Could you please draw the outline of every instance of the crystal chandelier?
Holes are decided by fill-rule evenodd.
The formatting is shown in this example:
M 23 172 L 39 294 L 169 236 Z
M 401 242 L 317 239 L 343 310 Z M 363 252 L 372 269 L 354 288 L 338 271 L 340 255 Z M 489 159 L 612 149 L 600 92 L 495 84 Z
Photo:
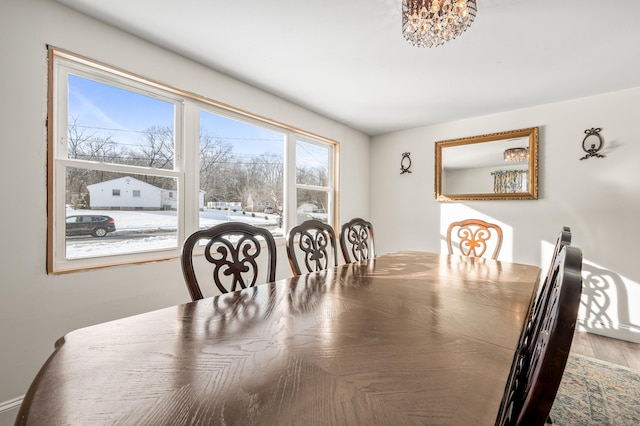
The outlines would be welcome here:
M 528 148 L 517 147 L 519 148 L 509 148 L 504 151 L 504 161 L 509 162 L 520 162 L 528 160 Z
M 476 0 L 402 0 L 402 30 L 404 38 L 413 45 L 419 47 L 436 47 L 461 35 L 471 24 L 474 20 L 477 10 Z

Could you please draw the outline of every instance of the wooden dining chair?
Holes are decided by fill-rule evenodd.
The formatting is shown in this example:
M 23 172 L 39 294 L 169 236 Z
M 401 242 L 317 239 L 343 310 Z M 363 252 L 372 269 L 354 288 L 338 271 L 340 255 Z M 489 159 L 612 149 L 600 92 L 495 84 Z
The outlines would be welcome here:
M 181 257 L 182 271 L 192 300 L 198 300 L 203 298 L 193 261 L 194 250 L 202 240 L 207 240 L 204 250 L 204 257 L 213 267 L 213 272 L 209 276 L 221 293 L 225 293 L 253 286 L 257 283 L 259 275 L 258 258 L 263 252 L 262 242 L 266 243 L 267 261 L 267 271 L 263 282 L 270 282 L 275 281 L 276 264 L 276 245 L 272 234 L 266 229 L 239 222 L 228 222 L 217 225 L 205 230 L 196 231 L 187 238 L 183 245 Z M 230 281 L 227 286 L 222 283 Z
M 462 255 L 472 257 L 482 257 L 487 251 L 488 247 L 493 246 L 493 251 L 491 258 L 496 260 L 500 251 L 502 243 L 503 237 L 502 229 L 497 225 L 478 219 L 469 219 L 461 221 L 454 222 L 449 225 L 447 232 L 447 242 L 449 254 L 454 254 L 454 243 Z
M 335 233 L 331 225 L 327 224 L 315 219 L 305 221 L 289 230 L 286 239 L 286 248 L 289 261 L 293 272 L 295 276 L 302 275 L 301 265 L 303 265 L 306 273 L 323 270 L 328 268 L 337 266 L 337 247 Z M 298 259 L 298 252 L 302 252 L 302 259 Z
M 553 272 L 556 267 L 559 260 L 559 255 L 563 247 L 568 246 L 571 244 L 572 235 L 569 227 L 563 227 L 556 240 L 552 256 L 547 273 L 538 292 L 538 296 L 533 299 L 535 303 L 530 310 L 532 314 L 527 328 L 536 329 L 535 323 L 540 320 L 540 313 L 544 311 L 548 303 L 550 292 L 549 293 L 550 283 L 553 276 Z M 525 334 L 525 337 L 530 337 Z
M 548 302 L 550 291 L 549 293 L 550 281 L 553 276 L 553 272 L 559 260 L 559 254 L 562 248 L 571 244 L 571 232 L 569 227 L 563 227 L 556 240 L 552 256 L 547 273 L 541 285 L 536 297 L 532 298 L 528 312 L 529 316 L 524 328 L 520 336 L 520 340 L 518 346 L 523 348 L 523 350 L 529 350 L 530 343 L 535 337 L 535 332 L 539 330 L 539 323 L 541 320 L 541 312 L 543 312 Z
M 508 426 L 543 425 L 547 421 L 564 372 L 570 349 L 577 320 L 582 288 L 582 252 L 578 247 L 567 246 L 562 247 L 550 274 L 548 303 L 541 312 L 540 321 L 536 323 L 532 340 L 526 343 L 522 338 L 515 355 L 495 425 Z
M 355 261 L 370 259 L 375 257 L 373 227 L 371 223 L 361 218 L 354 218 L 342 225 L 339 238 L 341 250 L 346 263 L 352 263 Z

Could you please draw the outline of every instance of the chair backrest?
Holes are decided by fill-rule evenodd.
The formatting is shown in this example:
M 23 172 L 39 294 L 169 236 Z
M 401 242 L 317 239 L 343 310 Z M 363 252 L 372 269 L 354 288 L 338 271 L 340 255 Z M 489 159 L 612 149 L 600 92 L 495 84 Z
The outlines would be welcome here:
M 547 274 L 544 279 L 538 293 L 537 297 L 533 298 L 529 310 L 530 316 L 520 337 L 520 341 L 518 347 L 522 347 L 525 350 L 530 350 L 531 342 L 536 338 L 536 334 L 540 329 L 539 323 L 541 320 L 541 314 L 548 304 L 550 292 L 549 293 L 550 282 L 553 277 L 553 273 L 559 261 L 559 254 L 562 248 L 571 244 L 571 232 L 569 227 L 564 227 L 558 236 Z
M 557 238 L 553 253 L 547 274 L 545 277 L 536 299 L 536 303 L 533 310 L 532 321 L 534 322 L 539 319 L 540 314 L 545 308 L 548 302 L 549 294 L 550 282 L 553 276 L 553 272 L 556 267 L 559 260 L 559 254 L 564 246 L 570 246 L 572 235 L 569 227 L 563 227 Z
M 333 266 L 337 267 L 337 247 L 335 233 L 331 226 L 318 220 L 312 219 L 304 222 L 290 229 L 286 239 L 286 246 L 288 258 L 294 275 L 297 276 L 302 274 L 301 263 L 298 259 L 297 251 L 301 251 L 303 256 L 302 263 L 305 267 L 306 273 L 310 272 L 323 270 Z
M 537 329 L 533 341 L 518 348 L 515 355 L 496 422 L 496 425 L 543 425 L 548 417 L 560 384 L 571 346 L 579 308 L 582 288 L 582 252 L 578 247 L 564 246 L 560 251 L 557 261 L 553 267 L 549 281 L 549 295 L 548 302 L 541 314 L 540 320 L 536 325 Z
M 346 263 L 350 263 L 357 261 L 374 258 L 375 256 L 373 228 L 372 223 L 360 218 L 355 218 L 342 225 L 340 235 L 340 245 L 343 256 Z
M 186 284 L 190 293 L 192 300 L 198 300 L 203 298 L 194 266 L 193 259 L 194 248 L 202 240 L 209 240 L 204 248 L 204 258 L 213 265 L 212 279 L 220 292 L 225 293 L 256 285 L 259 274 L 257 259 L 262 252 L 261 242 L 257 237 L 262 237 L 266 243 L 266 249 L 268 256 L 266 278 L 265 282 L 271 282 L 275 280 L 276 263 L 276 246 L 274 238 L 268 230 L 239 222 L 228 222 L 217 225 L 205 230 L 196 231 L 187 238 L 183 245 L 181 259 L 182 269 Z M 222 283 L 227 281 L 231 281 L 228 287 Z
M 465 256 L 476 257 L 482 257 L 490 246 L 489 241 L 492 240 L 494 249 L 491 258 L 496 259 L 501 248 L 503 236 L 502 230 L 498 225 L 477 219 L 470 219 L 451 223 L 448 228 L 447 233 L 447 242 L 449 254 L 454 254 L 453 246 L 456 241 L 460 253 Z

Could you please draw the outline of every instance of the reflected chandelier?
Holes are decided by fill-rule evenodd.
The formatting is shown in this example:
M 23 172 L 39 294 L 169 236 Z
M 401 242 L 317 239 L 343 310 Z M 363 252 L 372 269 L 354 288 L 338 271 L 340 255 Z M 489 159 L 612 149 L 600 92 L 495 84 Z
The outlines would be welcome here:
M 504 151 L 504 161 L 509 162 L 520 162 L 528 160 L 528 148 L 517 147 L 519 148 L 509 148 Z
M 404 38 L 413 45 L 419 47 L 436 47 L 461 35 L 471 24 L 474 20 L 477 10 L 476 0 L 402 0 L 402 30 Z

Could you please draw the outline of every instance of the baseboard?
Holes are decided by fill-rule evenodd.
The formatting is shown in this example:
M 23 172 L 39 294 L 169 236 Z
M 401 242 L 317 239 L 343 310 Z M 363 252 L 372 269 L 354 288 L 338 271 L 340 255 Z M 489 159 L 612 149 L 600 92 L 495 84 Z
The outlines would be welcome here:
M 577 324 L 577 330 L 584 331 L 604 336 L 636 343 L 640 343 L 640 334 L 637 330 L 623 324 L 617 324 L 613 327 L 609 326 L 610 327 L 601 326 L 597 324 L 590 324 L 586 321 L 582 319 L 578 319 Z
M 24 398 L 24 395 L 10 400 L 8 400 L 0 403 L 0 413 L 14 409 L 20 406 Z

